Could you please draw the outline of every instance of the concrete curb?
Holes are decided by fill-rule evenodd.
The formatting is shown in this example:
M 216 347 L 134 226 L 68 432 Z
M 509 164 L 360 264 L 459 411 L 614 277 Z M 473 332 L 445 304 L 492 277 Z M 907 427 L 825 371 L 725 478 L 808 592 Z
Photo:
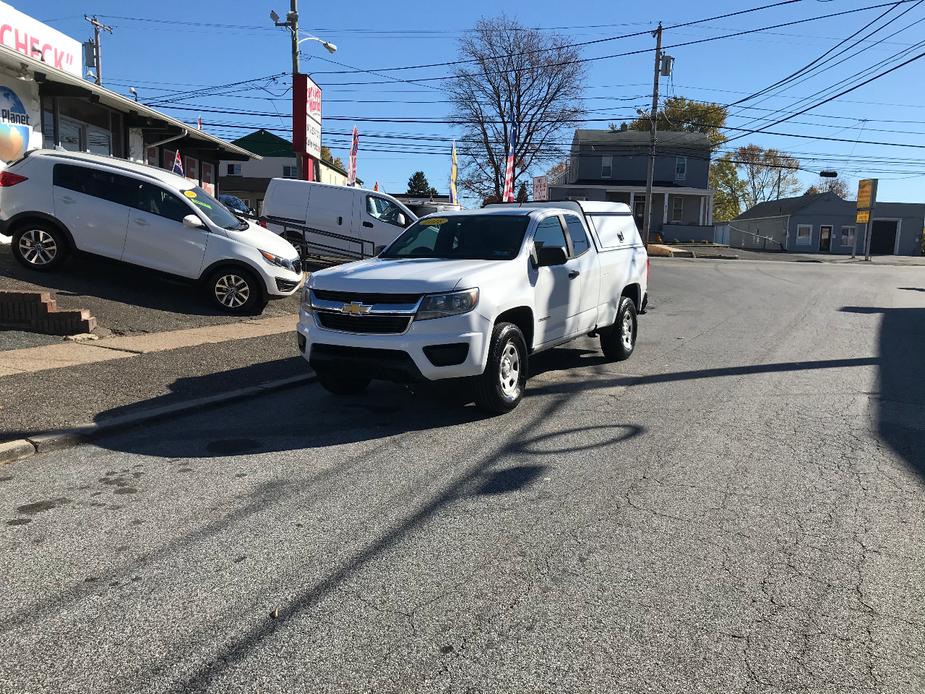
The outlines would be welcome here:
M 226 404 L 238 400 L 287 389 L 310 383 L 315 380 L 314 372 L 277 380 L 221 393 L 162 406 L 65 429 L 39 434 L 22 439 L 0 442 L 0 465 L 24 459 L 36 454 L 65 449 L 85 443 L 101 436 L 160 420 L 169 418 L 205 407 Z

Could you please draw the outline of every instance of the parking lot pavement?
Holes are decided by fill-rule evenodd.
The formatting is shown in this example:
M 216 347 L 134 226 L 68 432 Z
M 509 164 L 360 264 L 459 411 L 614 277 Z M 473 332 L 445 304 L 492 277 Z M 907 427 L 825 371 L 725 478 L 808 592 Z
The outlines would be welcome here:
M 205 411 L 0 468 L 0 635 L 0 690 L 18 692 L 689 692 L 914 692 L 925 682 L 925 426 L 925 301 L 916 269 L 666 260 L 652 262 L 652 311 L 640 320 L 641 338 L 630 362 L 605 363 L 592 340 L 582 340 L 533 358 L 526 400 L 512 414 L 485 419 L 449 388 L 408 389 L 376 383 L 366 395 L 337 399 L 311 386 Z
M 84 257 L 72 258 L 60 271 L 53 273 L 38 273 L 27 270 L 18 265 L 7 247 L 0 246 L 0 289 L 15 290 L 54 291 L 60 308 L 67 309 L 87 308 L 97 318 L 98 327 L 95 333 L 101 336 L 141 334 L 232 323 L 243 319 L 226 315 L 211 306 L 198 288 L 182 282 L 163 278 L 152 273 L 102 259 Z M 38 335 L 0 331 L 0 351 L 47 344 L 62 339 Z M 268 317 L 297 313 L 299 297 L 297 293 L 291 297 L 269 303 L 263 314 Z

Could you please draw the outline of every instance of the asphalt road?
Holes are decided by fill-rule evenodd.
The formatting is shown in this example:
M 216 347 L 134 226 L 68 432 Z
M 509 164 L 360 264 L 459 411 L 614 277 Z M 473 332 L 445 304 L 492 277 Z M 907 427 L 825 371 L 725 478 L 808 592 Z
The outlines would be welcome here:
M 652 312 L 643 318 L 636 355 L 626 364 L 606 364 L 588 339 L 534 359 L 529 395 L 514 414 L 485 420 L 451 388 L 406 390 L 381 384 L 359 397 L 337 400 L 313 386 L 243 402 L 0 468 L 0 692 L 19 692 L 912 692 L 925 690 L 925 371 L 925 281 L 921 269 L 673 260 L 653 263 Z

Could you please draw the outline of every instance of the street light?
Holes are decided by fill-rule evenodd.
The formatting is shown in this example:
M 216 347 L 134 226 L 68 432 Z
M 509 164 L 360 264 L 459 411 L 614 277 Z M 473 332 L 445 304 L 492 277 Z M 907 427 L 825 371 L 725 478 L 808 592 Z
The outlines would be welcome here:
M 299 40 L 298 45 L 306 41 L 315 41 L 320 42 L 323 46 L 330 54 L 334 54 L 337 49 L 336 45 L 320 38 L 309 35 Z

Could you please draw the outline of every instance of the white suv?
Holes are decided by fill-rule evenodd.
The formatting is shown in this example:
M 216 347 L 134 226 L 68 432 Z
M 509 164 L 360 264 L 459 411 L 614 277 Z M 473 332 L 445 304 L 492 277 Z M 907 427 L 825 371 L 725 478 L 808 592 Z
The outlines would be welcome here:
M 39 271 L 56 270 L 71 252 L 86 252 L 202 283 L 211 301 L 226 312 L 242 314 L 260 312 L 269 299 L 289 296 L 300 288 L 303 276 L 298 253 L 287 241 L 254 223 L 240 219 L 202 189 L 180 176 L 154 167 L 97 155 L 36 149 L 0 172 L 0 233 L 12 236 L 12 255 L 25 267 Z

